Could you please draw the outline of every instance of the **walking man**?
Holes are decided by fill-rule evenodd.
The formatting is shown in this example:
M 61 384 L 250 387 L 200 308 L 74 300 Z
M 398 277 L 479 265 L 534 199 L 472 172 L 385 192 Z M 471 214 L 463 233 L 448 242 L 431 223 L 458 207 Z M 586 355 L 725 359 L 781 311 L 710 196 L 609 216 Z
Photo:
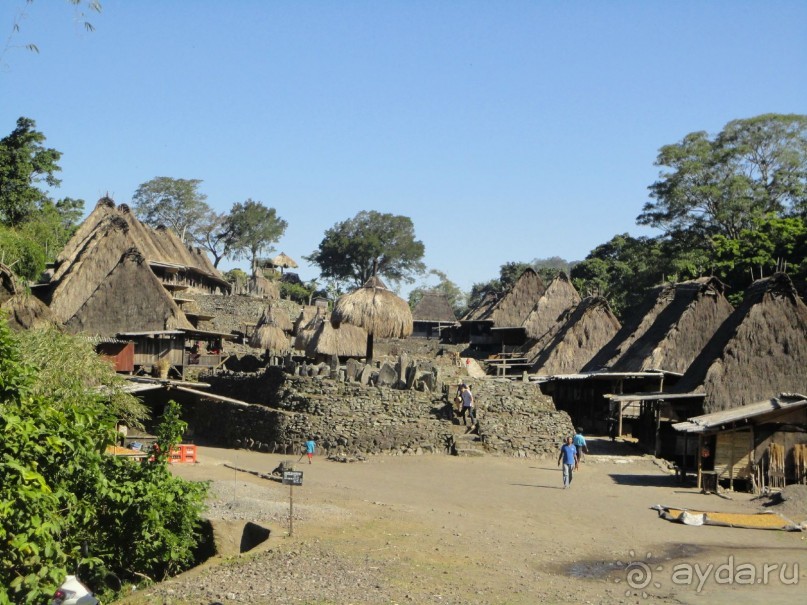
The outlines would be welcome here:
M 463 421 L 463 425 L 466 425 L 466 412 L 470 419 L 472 428 L 476 422 L 474 406 L 474 399 L 469 387 L 465 384 L 460 385 L 461 393 L 461 397 L 462 401 L 461 414 Z
M 584 461 L 583 453 L 588 454 L 588 451 L 586 441 L 583 435 L 583 427 L 578 427 L 576 433 L 573 438 L 573 443 L 577 451 L 578 459 L 579 463 Z
M 568 489 L 571 485 L 573 477 L 573 471 L 577 470 L 579 458 L 571 436 L 568 436 L 565 441 L 560 450 L 558 461 L 559 467 L 563 463 L 562 469 L 563 471 L 563 481 L 564 489 Z

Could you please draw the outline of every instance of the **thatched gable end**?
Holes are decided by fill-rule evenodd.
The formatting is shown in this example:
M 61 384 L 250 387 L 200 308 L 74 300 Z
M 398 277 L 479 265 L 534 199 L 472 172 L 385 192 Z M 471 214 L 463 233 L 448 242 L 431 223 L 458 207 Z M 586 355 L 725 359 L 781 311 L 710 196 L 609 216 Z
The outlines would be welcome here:
M 510 290 L 499 301 L 491 313 L 494 327 L 500 328 L 509 327 L 521 327 L 526 319 L 546 290 L 544 282 L 534 270 L 529 268 L 524 271 Z
M 581 297 L 567 276 L 561 272 L 550 284 L 544 293 L 539 299 L 525 320 L 523 325 L 528 338 L 539 339 L 556 329 L 559 322 L 565 313 L 580 303 Z
M 625 325 L 603 349 L 585 366 L 584 371 L 594 371 L 607 368 L 613 371 L 637 371 L 657 369 L 680 373 L 684 373 L 712 336 L 734 310 L 723 294 L 724 285 L 714 277 L 705 277 L 672 285 L 659 286 L 653 289 L 644 304 L 644 313 L 636 315 L 633 321 Z
M 433 291 L 428 291 L 423 293 L 423 295 L 421 299 L 412 311 L 413 320 L 424 322 L 456 322 L 456 315 L 447 297 L 444 293 Z
M 58 324 L 47 306 L 21 286 L 16 276 L 7 265 L 0 263 L 0 315 L 5 315 L 9 326 L 15 330 L 29 329 L 48 324 Z
M 152 331 L 194 328 L 148 267 L 142 255 L 134 249 L 128 249 L 118 259 L 117 263 L 105 278 L 99 281 L 96 288 L 76 312 L 64 325 L 72 333 L 86 332 L 94 334 L 111 335 L 128 331 Z
M 790 392 L 807 393 L 807 307 L 799 297 L 789 277 L 781 272 L 770 277 L 756 281 L 747 291 L 743 301 L 719 328 L 671 392 L 677 393 L 704 392 L 704 414 L 750 404 L 770 397 L 771 393 Z
M 588 297 L 566 314 L 566 319 L 558 330 L 550 338 L 546 339 L 533 363 L 530 372 L 545 375 L 578 373 L 597 351 L 614 336 L 621 326 L 612 312 L 606 300 L 600 297 Z

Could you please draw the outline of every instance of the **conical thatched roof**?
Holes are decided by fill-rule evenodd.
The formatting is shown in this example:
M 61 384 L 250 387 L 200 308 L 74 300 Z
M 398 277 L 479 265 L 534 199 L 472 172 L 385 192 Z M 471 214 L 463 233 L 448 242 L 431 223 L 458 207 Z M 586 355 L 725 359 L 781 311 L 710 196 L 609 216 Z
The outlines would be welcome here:
M 586 297 L 574 309 L 567 311 L 566 319 L 552 335 L 548 335 L 532 350 L 538 353 L 529 372 L 546 375 L 578 373 L 601 347 L 611 339 L 621 326 L 604 298 L 596 297 Z
M 747 291 L 741 304 L 722 324 L 671 392 L 677 393 L 704 392 L 704 414 L 741 406 L 760 401 L 780 392 L 807 392 L 807 307 L 799 297 L 789 277 L 781 272 L 770 277 L 756 281 Z
M 291 348 L 291 343 L 288 334 L 292 329 L 292 324 L 286 312 L 269 304 L 264 310 L 249 341 L 250 346 L 271 351 L 276 354 L 282 354 L 288 352 Z
M 360 358 L 364 356 L 366 351 L 367 333 L 361 328 L 345 323 L 341 324 L 339 328 L 334 328 L 329 321 L 321 321 L 316 329 L 312 333 L 305 350 L 307 356 L 313 358 L 320 356 L 331 356 Z
M 689 281 L 659 286 L 651 290 L 643 306 L 630 323 L 626 323 L 614 337 L 585 367 L 583 371 L 596 371 L 604 368 L 624 372 L 657 369 L 673 372 L 684 373 L 725 319 L 733 312 L 733 308 L 723 295 L 724 285 L 715 277 L 704 277 Z
M 159 280 L 151 271 L 142 255 L 133 247 L 123 252 L 105 274 L 85 275 L 99 269 L 98 265 L 92 262 L 74 263 L 71 271 L 63 277 L 63 284 L 75 284 L 75 289 L 87 293 L 86 298 L 72 311 L 78 302 L 78 297 L 71 296 L 71 292 L 57 289 L 51 307 L 65 314 L 65 327 L 72 333 L 84 332 L 101 335 L 114 335 L 121 332 L 193 329 L 192 325 L 172 298 L 165 290 Z M 94 254 L 89 261 L 104 255 Z
M 412 312 L 414 321 L 433 322 L 456 322 L 456 316 L 447 296 L 444 293 L 436 291 L 426 291 Z
M 249 343 L 252 347 L 266 350 L 277 355 L 281 355 L 287 353 L 291 348 L 290 338 L 285 332 L 276 326 L 269 324 L 265 324 L 256 328 L 251 337 Z
M 302 330 L 307 329 L 309 322 L 316 317 L 325 315 L 325 310 L 314 305 L 306 305 L 301 309 L 300 313 L 293 323 L 293 327 L 292 332 L 296 337 Z M 304 350 L 303 346 L 300 350 Z
M 305 352 L 317 329 L 322 323 L 327 322 L 324 313 L 319 314 L 317 313 L 309 317 L 305 323 L 301 323 L 305 314 L 305 310 L 303 310 L 300 317 L 296 323 L 297 327 L 295 331 L 294 349 L 300 351 Z
M 577 291 L 566 274 L 561 272 L 550 284 L 530 312 L 523 324 L 528 338 L 535 339 L 540 339 L 546 334 L 556 329 L 561 318 L 568 311 L 580 303 L 581 299 Z
M 0 316 L 5 315 L 9 326 L 15 330 L 29 329 L 50 324 L 58 325 L 58 321 L 53 316 L 48 307 L 19 284 L 18 280 L 9 267 L 0 262 Z
M 271 262 L 275 267 L 288 268 L 297 268 L 298 264 L 295 260 L 288 256 L 282 251 L 280 254 L 273 258 Z
M 371 277 L 362 287 L 349 294 L 342 296 L 337 300 L 331 318 L 332 324 L 336 327 L 343 323 L 361 327 L 366 330 L 368 334 L 378 337 L 404 338 L 411 335 L 413 326 L 412 314 L 407 303 L 388 289 L 378 277 Z
M 492 322 L 491 318 L 493 310 L 501 297 L 495 292 L 487 291 L 477 305 L 472 308 L 461 318 L 460 322 L 466 322 L 485 321 Z

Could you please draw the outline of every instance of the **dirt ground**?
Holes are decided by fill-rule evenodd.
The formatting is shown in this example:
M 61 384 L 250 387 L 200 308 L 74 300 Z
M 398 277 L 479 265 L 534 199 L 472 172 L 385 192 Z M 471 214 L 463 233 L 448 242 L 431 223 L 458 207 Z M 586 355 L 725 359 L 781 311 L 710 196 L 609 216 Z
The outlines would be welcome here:
M 174 466 L 176 473 L 189 479 L 213 481 L 209 518 L 216 520 L 225 552 L 196 569 L 119 602 L 128 604 L 291 603 L 331 604 L 368 603 L 532 604 L 537 603 L 803 603 L 807 582 L 807 533 L 706 526 L 694 527 L 662 520 L 650 507 L 657 504 L 720 512 L 752 512 L 765 509 L 748 494 L 730 493 L 730 499 L 701 494 L 693 486 L 681 486 L 650 458 L 637 455 L 631 444 L 590 439 L 591 451 L 569 490 L 563 490 L 557 461 L 486 457 L 464 458 L 436 455 L 370 458 L 367 462 L 339 463 L 316 457 L 313 464 L 296 464 L 304 473 L 303 486 L 293 488 L 256 475 L 272 471 L 286 456 L 200 447 L 199 463 Z M 236 554 L 243 522 L 251 520 L 272 529 L 270 538 L 249 553 Z M 289 536 L 289 496 L 293 496 L 293 535 Z

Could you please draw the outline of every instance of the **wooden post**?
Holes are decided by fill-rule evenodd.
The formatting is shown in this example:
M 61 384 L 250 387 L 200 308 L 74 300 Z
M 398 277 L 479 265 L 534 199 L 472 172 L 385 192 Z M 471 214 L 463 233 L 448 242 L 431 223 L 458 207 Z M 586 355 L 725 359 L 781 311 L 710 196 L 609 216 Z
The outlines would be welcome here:
M 293 484 L 290 484 L 290 498 L 289 521 L 289 536 L 293 536 L 293 492 L 294 488 Z
M 697 460 L 697 488 L 700 489 L 702 488 L 702 458 L 701 454 L 703 446 L 703 438 L 702 434 L 698 434 L 698 446 L 696 454 Z

